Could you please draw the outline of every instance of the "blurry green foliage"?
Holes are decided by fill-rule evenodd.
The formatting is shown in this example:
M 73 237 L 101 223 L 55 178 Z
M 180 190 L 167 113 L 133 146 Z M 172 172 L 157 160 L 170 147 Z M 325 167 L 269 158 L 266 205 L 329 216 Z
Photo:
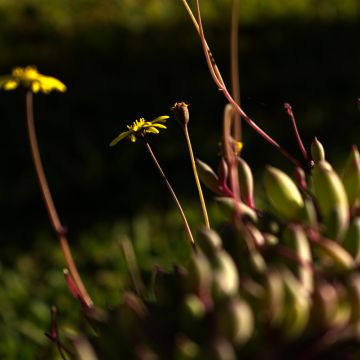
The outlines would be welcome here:
M 0 13 L 5 20 L 13 24 L 23 24 L 24 20 L 34 17 L 41 18 L 44 25 L 63 32 L 73 32 L 81 27 L 99 23 L 118 24 L 133 31 L 140 31 L 150 26 L 163 26 L 167 24 L 172 24 L 186 15 L 180 0 L 106 0 L 102 1 L 92 0 L 54 0 L 50 1 L 40 0 L 24 0 L 20 1 L 6 0 L 0 0 Z M 358 0 L 324 0 L 320 1 L 306 0 L 240 0 L 240 18 L 242 23 L 250 23 L 285 18 L 298 18 L 304 20 L 319 20 L 330 21 L 342 19 L 352 20 L 359 16 L 360 6 Z M 201 5 L 205 21 L 224 21 L 224 10 L 226 15 L 232 0 L 212 0 L 210 1 L 202 1 Z
M 62 272 L 64 261 L 55 237 L 44 231 L 38 234 L 29 251 L 9 254 L 0 261 L 0 359 L 58 359 L 57 351 L 44 334 L 50 328 L 50 309 L 54 304 L 58 310 L 59 325 L 63 331 L 69 331 L 76 324 L 85 326 L 80 306 L 70 293 Z M 94 225 L 87 231 L 82 231 L 77 240 L 77 245 L 72 245 L 74 257 L 89 291 L 97 306 L 106 309 L 119 305 L 122 290 L 129 288 L 129 275 L 120 244 L 124 238 L 134 239 L 133 244 L 140 270 L 146 278 L 153 272 L 156 266 L 169 272 L 175 264 L 186 264 L 191 249 L 184 234 L 181 221 L 176 210 L 161 214 L 150 210 L 140 213 L 131 220 L 119 221 L 115 224 L 106 223 Z M 189 204 L 184 208 L 192 225 L 199 224 L 202 218 L 199 207 Z M 214 224 L 219 222 L 218 209 L 210 204 L 209 208 Z

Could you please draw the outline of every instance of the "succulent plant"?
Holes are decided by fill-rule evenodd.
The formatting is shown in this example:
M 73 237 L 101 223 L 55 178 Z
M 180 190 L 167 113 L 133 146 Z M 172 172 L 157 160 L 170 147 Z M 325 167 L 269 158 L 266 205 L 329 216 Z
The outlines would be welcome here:
M 89 352 L 96 359 L 116 359 L 119 355 L 127 359 L 226 359 L 249 358 L 263 359 L 274 358 L 308 359 L 321 358 L 331 353 L 332 358 L 348 355 L 360 357 L 360 237 L 359 196 L 349 203 L 343 181 L 323 158 L 316 163 L 308 177 L 307 192 L 301 191 L 301 186 L 280 170 L 272 167 L 265 170 L 264 184 L 266 196 L 270 205 L 268 209 L 250 208 L 239 199 L 228 196 L 216 198 L 230 231 L 217 231 L 202 226 L 195 236 L 196 248 L 186 266 L 176 267 L 170 273 L 155 269 L 155 281 L 146 285 L 147 291 L 140 293 L 134 288 L 123 294 L 118 308 L 99 314 L 96 309 L 85 314 L 96 331 L 86 337 L 79 335 L 69 337 L 71 351 L 80 359 L 89 359 Z M 198 161 L 200 178 L 204 178 L 204 184 L 218 196 L 219 192 L 214 183 L 208 179 L 209 173 L 214 180 L 221 177 L 207 165 Z M 334 208 L 342 211 L 339 222 L 328 223 Z M 242 158 L 239 163 L 248 173 L 250 168 Z M 357 178 L 346 165 L 347 176 Z M 351 180 L 350 185 L 356 188 L 358 184 Z M 351 166 L 352 171 L 357 171 L 357 167 Z

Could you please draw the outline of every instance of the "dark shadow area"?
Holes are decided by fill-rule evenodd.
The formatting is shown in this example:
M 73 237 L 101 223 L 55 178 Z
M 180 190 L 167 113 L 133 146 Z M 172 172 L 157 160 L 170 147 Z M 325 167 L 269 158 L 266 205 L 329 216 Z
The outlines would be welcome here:
M 96 222 L 109 221 L 130 216 L 144 206 L 164 209 L 171 204 L 167 192 L 142 145 L 123 142 L 113 149 L 108 146 L 109 142 L 130 123 L 141 116 L 149 119 L 168 113 L 175 100 L 190 102 L 191 119 L 190 131 L 197 156 L 213 165 L 218 149 L 224 98 L 216 89 L 207 70 L 198 38 L 190 23 L 178 23 L 170 27 L 148 29 L 144 32 L 131 33 L 120 27 L 102 25 L 88 28 L 81 27 L 74 33 L 66 34 L 37 27 L 35 22 L 28 21 L 23 28 L 2 29 L 0 43 L 4 55 L 0 61 L 2 72 L 8 71 L 15 65 L 36 64 L 41 72 L 57 76 L 69 86 L 66 94 L 39 95 L 35 96 L 35 113 L 39 139 L 46 171 L 60 214 L 73 233 L 87 228 Z M 357 106 L 360 78 L 358 67 L 360 56 L 357 38 L 360 28 L 358 23 L 302 23 L 289 21 L 242 27 L 240 31 L 240 64 L 242 103 L 244 109 L 255 121 L 296 156 L 300 157 L 290 125 L 283 109 L 283 102 L 291 103 L 306 145 L 310 144 L 315 134 L 324 143 L 329 158 L 336 162 L 345 155 L 353 143 L 359 143 L 359 111 Z M 32 168 L 24 125 L 23 100 L 19 93 L 2 93 L 0 99 L 2 134 L 0 201 L 2 243 L 22 242 L 27 244 L 34 233 L 47 226 L 47 220 Z M 168 130 L 150 139 L 167 174 L 182 199 L 192 199 L 196 193 L 182 133 L 174 121 L 169 121 Z M 268 163 L 283 167 L 287 162 L 244 123 L 244 155 L 259 176 L 264 165 Z M 206 28 L 209 43 L 225 79 L 229 79 L 228 68 L 228 30 L 224 23 Z

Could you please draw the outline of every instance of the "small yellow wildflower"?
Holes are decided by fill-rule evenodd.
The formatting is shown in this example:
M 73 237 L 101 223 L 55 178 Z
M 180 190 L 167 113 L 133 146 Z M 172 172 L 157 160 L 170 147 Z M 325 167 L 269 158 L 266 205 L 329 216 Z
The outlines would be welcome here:
M 61 92 L 66 92 L 66 86 L 59 80 L 53 77 L 44 75 L 39 73 L 35 67 L 31 66 L 24 67 L 26 68 L 18 67 L 14 68 L 11 75 L 7 76 L 0 77 L 0 88 L 8 91 L 13 90 L 20 86 L 30 90 L 34 93 L 41 92 L 46 93 L 46 94 L 54 90 Z
M 127 125 L 128 131 L 123 132 L 116 137 L 110 144 L 110 146 L 114 146 L 120 141 L 126 138 L 130 138 L 131 142 L 135 142 L 138 137 L 143 137 L 147 133 L 151 133 L 158 134 L 160 129 L 166 129 L 166 125 L 163 125 L 170 116 L 163 115 L 165 116 L 160 116 L 155 119 L 151 121 L 147 121 L 143 118 L 138 119 L 131 125 Z

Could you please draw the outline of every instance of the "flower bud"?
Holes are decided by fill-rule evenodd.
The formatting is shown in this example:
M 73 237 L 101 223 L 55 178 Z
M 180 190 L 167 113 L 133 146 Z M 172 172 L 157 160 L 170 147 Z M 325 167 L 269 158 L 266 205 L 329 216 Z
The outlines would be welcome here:
M 182 127 L 187 126 L 187 125 L 189 121 L 189 112 L 188 107 L 189 105 L 184 102 L 179 102 L 181 103 L 175 103 L 173 107 L 171 108 L 171 112 L 172 112 L 175 118 L 180 125 Z
M 242 158 L 238 158 L 238 167 L 239 181 L 241 196 L 244 201 L 249 207 L 254 208 L 254 198 L 253 194 L 254 190 L 254 185 L 253 176 L 250 168 L 248 164 Z
M 337 238 L 341 238 L 341 236 L 346 229 L 349 219 L 349 214 L 348 201 L 344 187 L 337 173 L 330 167 L 326 161 L 321 161 L 314 165 L 312 176 L 313 184 L 313 189 L 321 215 L 323 216 L 325 223 L 330 224 L 331 217 L 336 219 L 337 225 L 336 223 L 337 229 L 331 229 L 336 232 Z
M 264 177 L 264 183 L 267 196 L 274 210 L 281 216 L 287 219 L 292 220 L 300 219 L 299 218 L 304 207 L 304 203 L 299 190 L 295 184 L 289 176 L 280 170 L 269 166 L 266 170 Z
M 325 160 L 325 153 L 323 145 L 319 142 L 317 138 L 315 137 L 311 145 L 311 154 L 313 159 L 315 163 Z
M 347 160 L 342 176 L 343 183 L 349 200 L 350 206 L 352 206 L 358 201 L 360 201 L 360 156 L 358 148 L 354 145 L 350 154 Z
M 210 166 L 203 162 L 198 159 L 196 159 L 196 165 L 199 177 L 205 186 L 209 189 L 215 193 L 220 194 L 222 193 L 219 190 L 219 179 L 215 172 L 214 172 Z

